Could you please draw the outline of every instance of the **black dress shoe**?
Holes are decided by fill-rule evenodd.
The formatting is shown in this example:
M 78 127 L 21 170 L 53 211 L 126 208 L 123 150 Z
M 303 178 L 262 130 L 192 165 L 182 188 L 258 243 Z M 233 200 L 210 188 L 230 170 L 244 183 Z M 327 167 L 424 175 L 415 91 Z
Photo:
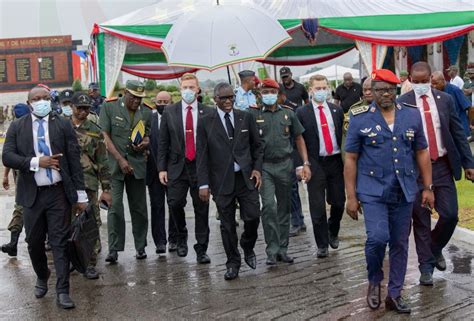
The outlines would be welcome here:
M 50 276 L 51 272 L 48 268 L 48 272 L 47 277 L 46 279 L 41 279 L 37 278 L 36 284 L 34 290 L 34 294 L 36 298 L 41 298 L 45 296 L 47 294 L 48 290 L 48 280 Z
M 420 285 L 428 286 L 432 286 L 433 284 L 433 280 L 432 273 L 428 272 L 422 272 L 419 279 Z
M 267 257 L 266 264 L 272 266 L 277 264 L 276 257 L 275 255 L 270 255 Z
M 328 257 L 328 248 L 318 248 L 317 253 L 317 257 L 320 258 L 324 258 Z
M 244 259 L 246 263 L 250 268 L 255 269 L 256 269 L 257 260 L 256 259 L 256 255 L 254 251 L 252 250 L 248 251 L 244 251 Z
M 339 246 L 339 240 L 337 236 L 332 236 L 330 233 L 329 236 L 329 244 L 332 249 L 337 249 Z
M 226 280 L 232 280 L 238 277 L 239 271 L 239 269 L 238 268 L 230 267 L 232 268 L 227 268 L 227 272 L 225 273 L 224 278 Z
M 147 259 L 147 255 L 144 249 L 141 250 L 139 250 L 136 252 L 136 256 L 135 256 L 137 260 Z
M 171 242 L 170 242 L 168 246 L 168 250 L 169 252 L 173 252 L 177 251 L 177 243 Z
M 70 294 L 63 293 L 61 293 L 57 295 L 57 299 L 56 302 L 58 306 L 64 309 L 70 309 L 75 308 L 75 304 L 74 303 L 71 299 L 69 295 Z
M 197 263 L 200 264 L 207 264 L 211 263 L 211 261 L 209 257 L 206 253 L 200 253 L 202 254 L 197 254 Z
M 182 246 L 182 245 L 177 247 L 177 253 L 179 257 L 186 257 L 188 253 L 188 247 L 186 245 Z
M 394 310 L 399 313 L 411 313 L 411 309 L 406 301 L 400 296 L 399 297 L 395 299 L 388 297 L 386 297 L 385 304 L 386 310 Z
M 381 291 L 380 284 L 370 284 L 369 282 L 369 285 L 367 293 L 367 301 L 369 308 L 373 309 L 374 310 L 379 308 L 381 303 Z
M 156 254 L 162 254 L 166 253 L 166 245 L 164 244 L 159 244 L 158 246 L 157 244 L 156 250 Z
M 116 263 L 118 259 L 118 252 L 113 250 L 111 250 L 107 256 L 105 260 L 107 262 L 112 263 Z
M 94 266 L 89 266 L 88 268 L 87 266 L 86 273 L 85 271 L 84 275 L 87 279 L 91 279 L 91 280 L 100 278 L 99 277 L 99 274 L 95 268 Z
M 443 271 L 447 270 L 445 269 L 447 268 L 445 259 L 442 253 L 439 253 L 441 254 L 435 256 L 435 266 L 438 270 Z
M 283 254 L 278 254 L 277 257 L 277 261 L 280 261 L 286 263 L 292 263 L 294 262 L 294 258 L 289 256 L 285 253 Z

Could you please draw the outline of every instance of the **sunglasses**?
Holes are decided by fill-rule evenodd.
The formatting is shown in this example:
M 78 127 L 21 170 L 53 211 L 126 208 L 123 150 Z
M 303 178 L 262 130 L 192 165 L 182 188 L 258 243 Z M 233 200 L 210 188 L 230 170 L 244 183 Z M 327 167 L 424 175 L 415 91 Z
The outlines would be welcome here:
M 228 100 L 233 101 L 235 99 L 235 95 L 231 95 L 229 96 L 217 96 L 218 99 L 222 101 L 226 101 Z

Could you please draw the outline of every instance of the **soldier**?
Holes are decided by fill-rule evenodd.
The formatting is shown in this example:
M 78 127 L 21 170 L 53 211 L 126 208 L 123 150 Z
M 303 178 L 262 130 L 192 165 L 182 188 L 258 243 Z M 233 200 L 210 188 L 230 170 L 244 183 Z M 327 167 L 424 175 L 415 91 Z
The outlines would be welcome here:
M 346 208 L 349 215 L 357 221 L 361 206 L 364 211 L 364 219 L 367 235 L 365 247 L 369 283 L 367 302 L 371 309 L 377 309 L 380 305 L 380 284 L 383 279 L 383 262 L 387 244 L 389 245 L 390 269 L 388 292 L 385 302 L 387 310 L 395 310 L 400 313 L 410 313 L 410 306 L 401 296 L 407 266 L 408 250 L 408 238 L 410 233 L 412 208 L 418 191 L 417 180 L 419 169 L 424 187 L 421 204 L 433 208 L 434 198 L 431 188 L 431 164 L 419 110 L 408 105 L 395 104 L 397 78 L 390 70 L 380 69 L 372 74 L 372 92 L 375 98 L 371 105 L 353 108 L 351 121 L 346 140 L 346 159 L 344 173 L 347 198 Z
M 118 251 L 123 251 L 125 244 L 125 224 L 123 200 L 123 192 L 126 187 L 132 222 L 132 226 L 137 259 L 144 259 L 148 256 L 145 251 L 148 222 L 146 199 L 145 170 L 146 162 L 145 153 L 149 143 L 150 120 L 151 112 L 149 108 L 141 105 L 142 99 L 145 95 L 144 86 L 140 81 L 130 80 L 126 83 L 125 95 L 121 98 L 109 100 L 102 106 L 100 118 L 100 126 L 104 135 L 107 148 L 111 173 L 112 199 L 112 204 L 109 209 L 107 219 L 109 243 L 109 253 L 105 261 L 115 263 L 118 258 Z M 144 131 L 139 135 L 143 135 L 141 141 L 134 136 L 134 129 L 143 126 Z
M 372 103 L 373 99 L 373 96 L 371 90 L 371 84 L 372 80 L 370 77 L 366 77 L 368 78 L 363 82 L 363 99 L 351 106 L 348 113 L 345 114 L 344 120 L 344 124 L 343 128 L 344 130 L 344 134 L 346 134 L 348 129 L 351 112 L 352 109 L 354 108 L 368 106 Z
M 234 107 L 242 110 L 246 110 L 250 107 L 256 107 L 256 97 L 253 91 L 255 87 L 255 72 L 248 70 L 244 70 L 238 73 L 241 83 L 241 85 L 235 91 L 236 98 L 235 99 Z
M 101 106 L 105 101 L 105 97 L 102 96 L 100 92 L 100 88 L 98 84 L 94 82 L 89 84 L 89 88 L 88 93 L 90 97 L 92 100 L 92 105 L 91 112 L 96 115 L 100 115 L 100 110 Z
M 64 117 L 71 118 L 72 116 L 72 112 L 71 101 L 74 94 L 74 91 L 70 90 L 71 89 L 67 89 L 62 91 L 59 93 L 59 104 L 61 109 L 61 113 Z
M 292 140 L 293 138 L 304 164 L 302 175 L 302 180 L 309 181 L 311 174 L 304 140 L 301 135 L 304 130 L 292 109 L 282 107 L 277 102 L 280 85 L 272 79 L 264 79 L 260 89 L 263 105 L 262 109 L 252 108 L 248 109 L 255 116 L 259 134 L 264 145 L 264 153 L 262 173 L 262 184 L 260 192 L 262 199 L 262 219 L 266 244 L 267 265 L 275 265 L 277 260 L 292 264 L 293 258 L 287 255 L 289 236 L 291 201 L 292 187 L 292 171 L 294 171 L 292 156 L 293 149 Z
M 78 92 L 72 96 L 72 116 L 71 121 L 76 132 L 81 150 L 81 163 L 84 175 L 84 180 L 89 202 L 91 205 L 98 228 L 102 225 L 100 216 L 99 201 L 104 202 L 110 207 L 112 199 L 110 192 L 110 173 L 107 161 L 107 153 L 103 136 L 99 127 L 91 121 L 87 119 L 92 102 L 88 95 L 83 93 Z M 89 279 L 97 279 L 99 275 L 95 268 L 97 261 L 97 256 L 101 248 L 101 243 L 99 238 L 96 245 L 88 267 L 83 275 Z M 103 191 L 99 199 L 98 196 L 99 182 Z

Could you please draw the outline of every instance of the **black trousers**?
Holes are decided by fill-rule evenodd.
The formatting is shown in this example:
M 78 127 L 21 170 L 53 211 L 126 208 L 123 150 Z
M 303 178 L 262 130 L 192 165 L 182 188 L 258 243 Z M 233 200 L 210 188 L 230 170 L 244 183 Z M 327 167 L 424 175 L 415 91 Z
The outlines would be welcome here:
M 226 264 L 227 268 L 233 267 L 240 268 L 241 262 L 241 258 L 237 243 L 238 239 L 236 229 L 235 217 L 236 209 L 236 199 L 240 207 L 240 214 L 241 218 L 244 222 L 244 231 L 241 236 L 240 245 L 244 251 L 250 251 L 254 248 L 258 235 L 258 228 L 260 220 L 260 207 L 258 189 L 250 190 L 246 186 L 242 172 L 238 171 L 235 175 L 235 184 L 234 193 L 227 195 L 212 196 L 215 202 L 220 216 L 220 228 L 223 245 L 227 256 L 227 260 Z
M 52 249 L 53 256 L 57 279 L 56 288 L 56 293 L 69 293 L 69 259 L 67 249 L 67 241 L 70 234 L 71 216 L 71 206 L 67 200 L 65 192 L 62 184 L 49 187 L 39 187 L 35 201 L 32 207 L 24 207 L 24 222 L 26 234 L 26 241 L 28 244 L 28 250 L 34 270 L 38 278 L 43 279 L 47 279 L 48 271 L 47 257 L 45 253 L 45 245 L 46 235 L 48 235 L 48 239 Z
M 155 246 L 167 244 L 165 222 L 165 205 L 166 187 L 160 183 L 159 179 L 154 179 L 151 184 L 148 185 L 150 199 L 151 209 L 151 227 L 152 235 L 155 245 Z M 176 243 L 176 226 L 173 221 L 171 214 L 168 223 L 168 231 L 169 235 L 168 240 L 171 243 Z
M 332 236 L 337 237 L 339 232 L 341 219 L 344 211 L 345 199 L 345 191 L 343 173 L 343 163 L 341 155 L 337 154 L 329 157 L 321 157 L 317 160 L 309 159 L 313 165 L 312 170 L 312 176 L 307 186 L 309 199 L 309 205 L 315 238 L 318 248 L 327 248 L 329 242 L 328 235 L 330 232 Z M 326 208 L 326 202 L 331 205 L 330 216 L 329 220 L 327 219 Z
M 199 195 L 199 189 L 197 185 L 196 165 L 194 160 L 193 162 L 186 162 L 183 171 L 180 176 L 176 179 L 168 181 L 168 203 L 171 215 L 176 226 L 176 240 L 179 246 L 183 246 L 187 244 L 188 232 L 186 226 L 185 213 L 184 209 L 187 202 L 186 200 L 188 191 L 190 192 L 192 199 L 195 217 L 195 237 L 197 242 L 194 246 L 196 253 L 201 254 L 207 251 L 209 240 L 209 204 L 200 200 Z

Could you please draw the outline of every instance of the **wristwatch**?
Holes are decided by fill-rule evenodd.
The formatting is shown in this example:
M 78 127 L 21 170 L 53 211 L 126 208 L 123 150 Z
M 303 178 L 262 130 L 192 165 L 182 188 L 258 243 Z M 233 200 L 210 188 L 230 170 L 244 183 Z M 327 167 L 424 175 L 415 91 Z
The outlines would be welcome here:
M 302 164 L 310 167 L 311 165 L 312 164 L 308 161 L 306 161 Z
M 424 187 L 423 190 L 426 191 L 432 191 L 434 190 L 433 185 L 434 184 L 430 184 L 430 185 Z

